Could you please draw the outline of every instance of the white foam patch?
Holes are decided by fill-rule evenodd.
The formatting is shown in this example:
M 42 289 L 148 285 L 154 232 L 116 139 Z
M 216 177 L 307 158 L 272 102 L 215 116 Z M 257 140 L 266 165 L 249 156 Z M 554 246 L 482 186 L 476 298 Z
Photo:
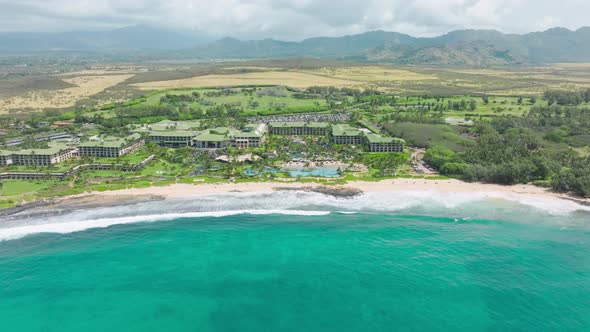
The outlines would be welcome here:
M 344 199 L 317 193 L 294 191 L 283 191 L 268 193 L 236 193 L 143 203 L 137 205 L 78 210 L 61 215 L 42 218 L 27 218 L 26 215 L 0 223 L 0 240 L 15 239 L 38 233 L 71 233 L 93 228 L 102 228 L 114 225 L 184 218 L 217 217 L 244 214 L 325 215 L 332 212 L 345 213 L 373 213 L 386 214 L 401 213 L 445 216 L 462 220 L 475 219 L 488 219 L 505 220 L 526 219 L 530 220 L 549 219 L 553 222 L 563 223 L 563 226 L 586 224 L 588 218 L 584 215 L 570 218 L 570 214 L 579 211 L 590 212 L 590 207 L 558 198 L 498 192 L 451 193 L 432 190 L 411 190 L 409 191 L 381 192 L 366 193 L 351 199 Z
M 163 221 L 182 218 L 224 217 L 228 216 L 245 214 L 258 215 L 269 215 L 273 214 L 284 215 L 317 216 L 327 215 L 331 212 L 323 211 L 303 211 L 281 210 L 237 210 L 235 211 L 197 212 L 187 213 L 176 213 L 149 215 L 143 215 L 115 218 L 107 218 L 91 220 L 83 220 L 30 225 L 17 227 L 13 227 L 0 229 L 0 241 L 19 239 L 28 235 L 43 233 L 50 233 L 63 234 L 77 232 L 95 228 L 104 228 L 115 225 L 120 225 L 147 222 Z

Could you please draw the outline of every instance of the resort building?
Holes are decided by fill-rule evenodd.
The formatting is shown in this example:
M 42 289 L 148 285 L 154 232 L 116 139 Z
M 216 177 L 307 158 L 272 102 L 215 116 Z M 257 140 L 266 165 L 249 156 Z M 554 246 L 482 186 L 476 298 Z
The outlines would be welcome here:
M 229 136 L 230 130 L 227 128 L 222 127 L 220 128 L 208 129 L 200 133 L 195 137 L 194 142 L 194 146 L 198 148 L 205 149 L 217 149 L 226 147 L 231 146 L 231 140 Z
M 128 126 L 131 131 L 138 133 L 148 133 L 148 141 L 164 147 L 173 148 L 180 148 L 194 145 L 194 139 L 198 134 L 198 130 L 201 125 L 200 121 L 175 121 L 166 120 L 155 123 L 140 125 L 130 125 Z
M 79 147 L 79 155 L 82 157 L 104 157 L 117 158 L 134 151 L 145 145 L 145 141 L 138 132 L 125 138 L 106 136 L 102 136 L 80 144 Z
M 5 166 L 14 164 L 13 163 L 13 159 L 12 157 L 13 153 L 12 151 L 0 150 L 0 166 Z
M 78 148 L 62 145 L 56 145 L 51 147 L 42 149 L 29 149 L 14 151 L 10 151 L 4 150 L 0 152 L 0 165 L 6 166 L 11 165 L 40 166 L 47 166 L 59 163 L 71 158 L 76 157 L 78 152 Z
M 267 125 L 260 123 L 262 124 L 252 124 L 248 125 L 242 130 L 237 130 L 230 133 L 232 144 L 235 147 L 240 148 L 261 147 L 264 142 L 267 130 Z
M 308 123 L 302 122 L 270 122 L 268 126 L 271 134 L 278 135 L 296 135 L 300 136 L 317 135 L 329 135 L 330 124 L 325 122 L 312 122 Z
M 148 133 L 148 141 L 164 147 L 178 148 L 183 147 L 189 147 L 194 145 L 194 139 L 198 134 L 198 130 L 200 126 L 200 121 L 177 121 L 165 120 L 154 124 L 134 125 L 130 125 L 129 127 L 133 132 L 142 133 Z
M 183 147 L 189 147 L 194 145 L 194 140 L 198 133 L 189 131 L 153 131 L 149 133 L 148 138 L 149 142 L 157 144 L 164 147 L 178 148 Z
M 369 150 L 371 152 L 404 152 L 405 142 L 403 139 L 390 137 L 383 137 L 379 135 L 372 133 L 366 134 Z
M 337 124 L 332 127 L 332 139 L 335 144 L 351 144 L 358 145 L 364 143 L 365 136 L 362 131 L 347 124 Z
M 178 121 L 164 120 L 159 122 L 151 124 L 136 125 L 129 125 L 130 131 L 144 133 L 155 131 L 163 131 L 161 132 L 170 131 L 197 131 L 200 127 L 200 121 Z

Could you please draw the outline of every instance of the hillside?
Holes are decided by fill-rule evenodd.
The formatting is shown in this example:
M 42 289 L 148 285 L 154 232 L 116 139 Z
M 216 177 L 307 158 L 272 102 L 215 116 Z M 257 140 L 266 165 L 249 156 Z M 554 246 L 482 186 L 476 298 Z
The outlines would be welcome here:
M 491 30 L 458 30 L 435 38 L 418 38 L 394 32 L 374 31 L 352 36 L 312 38 L 298 42 L 284 42 L 273 40 L 251 41 L 242 41 L 228 38 L 178 52 L 178 56 L 221 58 L 266 58 L 289 57 L 311 57 L 365 61 L 375 61 L 408 64 L 438 64 L 479 66 L 533 63 L 590 62 L 590 28 L 582 28 L 576 31 L 559 28 L 555 28 L 542 32 L 536 32 L 523 35 L 507 34 Z
M 149 60 L 166 59 L 244 59 L 310 57 L 326 59 L 413 64 L 432 64 L 477 66 L 575 62 L 590 62 L 590 28 L 586 27 L 573 31 L 562 28 L 557 28 L 520 35 L 503 33 L 492 30 L 458 30 L 433 38 L 418 38 L 396 32 L 376 31 L 340 37 L 316 37 L 297 42 L 268 39 L 244 41 L 229 37 L 213 41 L 204 36 L 137 26 L 110 31 L 94 32 L 69 32 L 57 34 L 25 33 L 0 33 L 0 53 L 38 52 L 58 50 L 64 51 L 84 50 L 117 52 L 123 54 L 132 50 L 142 50 L 141 56 Z
M 104 31 L 75 31 L 59 33 L 11 33 L 5 32 L 0 34 L 0 52 L 5 53 L 56 51 L 122 51 L 137 49 L 150 50 L 169 50 L 187 48 L 208 40 L 203 36 L 165 30 L 144 26 L 131 26 L 119 29 Z
M 522 64 L 523 62 L 522 58 L 512 55 L 512 51 L 500 51 L 492 45 L 481 42 L 475 42 L 456 46 L 450 45 L 415 47 L 381 47 L 370 51 L 365 56 L 367 61 L 388 62 L 403 64 L 408 64 L 449 65 L 454 66 L 458 65 L 475 66 L 492 66 Z

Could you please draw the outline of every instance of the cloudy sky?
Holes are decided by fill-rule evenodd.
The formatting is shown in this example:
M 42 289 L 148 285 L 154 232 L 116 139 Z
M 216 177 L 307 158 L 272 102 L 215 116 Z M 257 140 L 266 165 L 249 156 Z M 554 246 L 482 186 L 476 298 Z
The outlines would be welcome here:
M 561 26 L 574 29 L 590 24 L 590 0 L 584 0 L 266 0 L 0 0 L 0 31 L 42 31 L 97 30 L 142 24 L 206 33 L 215 37 L 230 36 L 241 38 L 275 38 L 289 40 L 298 40 L 313 36 L 333 36 L 358 33 L 377 29 L 407 33 L 416 36 L 432 36 L 463 28 L 488 28 L 517 33 L 543 30 L 555 26 Z

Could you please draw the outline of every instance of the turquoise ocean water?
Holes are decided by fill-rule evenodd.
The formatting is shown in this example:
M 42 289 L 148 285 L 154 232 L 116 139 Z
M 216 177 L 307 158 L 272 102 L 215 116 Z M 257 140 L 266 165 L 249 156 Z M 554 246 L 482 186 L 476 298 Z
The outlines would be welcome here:
M 26 215 L 0 221 L 0 331 L 590 331 L 590 213 L 572 203 L 527 201 L 509 202 L 487 197 L 449 196 L 433 199 L 430 194 L 366 196 L 355 200 L 340 200 L 315 194 L 283 193 L 259 195 L 232 195 L 174 202 L 156 202 L 124 207 L 68 212 L 56 216 Z

